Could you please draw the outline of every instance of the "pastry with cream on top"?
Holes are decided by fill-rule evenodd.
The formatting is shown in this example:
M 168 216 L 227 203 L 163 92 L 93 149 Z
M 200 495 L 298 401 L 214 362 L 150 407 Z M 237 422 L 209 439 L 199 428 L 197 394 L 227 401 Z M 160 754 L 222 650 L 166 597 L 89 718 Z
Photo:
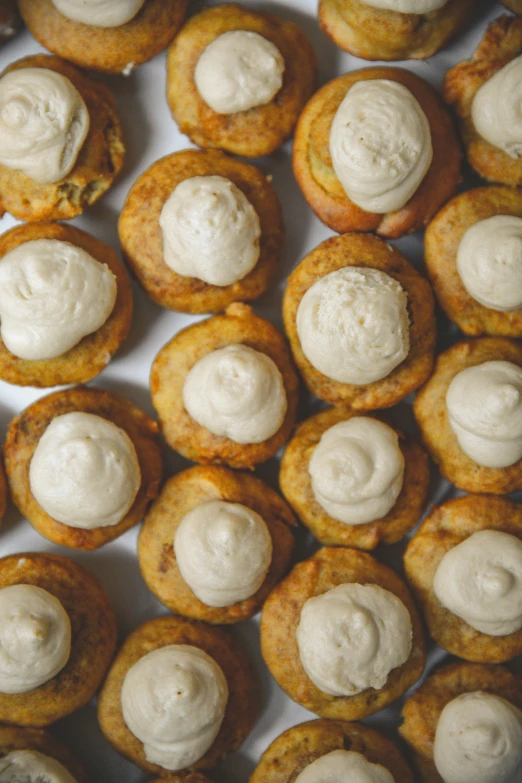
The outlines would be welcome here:
M 89 777 L 68 748 L 52 735 L 43 729 L 23 728 L 16 726 L 0 725 L 0 783 L 16 783 L 16 781 L 29 781 L 38 780 L 51 783 L 90 783 Z

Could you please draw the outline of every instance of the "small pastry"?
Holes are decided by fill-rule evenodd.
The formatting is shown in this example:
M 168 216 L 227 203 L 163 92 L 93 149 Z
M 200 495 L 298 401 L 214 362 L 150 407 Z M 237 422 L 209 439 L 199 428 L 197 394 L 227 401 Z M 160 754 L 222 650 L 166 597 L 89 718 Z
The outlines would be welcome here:
M 205 313 L 222 311 L 234 301 L 251 301 L 265 292 L 276 272 L 281 255 L 284 233 L 281 209 L 277 196 L 266 176 L 257 168 L 213 150 L 184 150 L 165 157 L 153 164 L 137 181 L 132 188 L 120 216 L 118 228 L 123 251 L 142 286 L 155 302 L 170 309 L 191 313 Z
M 497 496 L 467 495 L 447 502 L 433 509 L 407 547 L 404 557 L 406 575 L 418 604 L 422 607 L 429 632 L 436 643 L 451 653 L 470 661 L 488 663 L 503 663 L 522 653 L 522 506 Z
M 410 71 L 392 67 L 371 67 L 345 74 L 327 83 L 310 100 L 300 116 L 296 129 L 293 150 L 294 174 L 308 204 L 326 225 L 340 234 L 351 231 L 374 232 L 386 238 L 396 238 L 422 229 L 445 201 L 452 196 L 460 180 L 461 152 L 451 116 L 432 86 Z
M 474 0 L 319 0 L 319 19 L 321 27 L 338 46 L 356 56 L 369 60 L 384 60 L 425 59 L 435 54 L 464 26 L 473 13 Z
M 405 585 L 395 573 L 369 555 L 354 549 L 324 548 L 309 559 L 295 565 L 291 572 L 271 593 L 264 605 L 261 620 L 261 647 L 265 663 L 280 686 L 293 700 L 322 717 L 346 720 L 359 720 L 380 711 L 403 695 L 421 676 L 425 663 L 423 631 L 414 603 Z
M 305 257 L 289 276 L 283 302 L 283 313 L 285 328 L 295 361 L 309 390 L 318 397 L 331 403 L 351 406 L 355 411 L 390 407 L 408 395 L 426 381 L 432 370 L 436 336 L 433 298 L 430 285 L 397 249 L 372 235 L 346 234 L 326 240 Z
M 162 476 L 162 461 L 156 423 L 138 408 L 122 398 L 100 389 L 77 387 L 53 393 L 38 400 L 10 422 L 4 449 L 6 471 L 13 501 L 39 533 L 55 543 L 78 549 L 93 550 L 113 540 L 140 521 L 150 501 L 157 496 Z
M 33 35 L 46 49 L 82 68 L 109 73 L 122 73 L 127 76 L 134 68 L 151 59 L 167 47 L 178 30 L 185 16 L 188 0 L 19 0 L 20 11 L 28 28 Z
M 416 442 L 391 426 L 382 415 L 375 416 L 359 415 L 347 408 L 329 408 L 300 423 L 286 448 L 281 461 L 279 480 L 282 493 L 303 523 L 322 544 L 355 547 L 361 549 L 373 549 L 379 545 L 396 543 L 417 524 L 423 513 L 428 492 L 430 475 L 427 454 Z
M 491 23 L 471 60 L 461 62 L 446 73 L 443 93 L 445 101 L 453 108 L 457 115 L 462 139 L 469 163 L 481 177 L 489 181 L 514 186 L 522 185 L 522 19 L 505 14 Z
M 236 622 L 252 616 L 258 611 L 273 587 L 287 572 L 293 554 L 294 540 L 291 529 L 296 523 L 291 511 L 279 495 L 258 478 L 217 466 L 195 466 L 179 473 L 167 481 L 159 496 L 145 518 L 138 540 L 138 555 L 141 572 L 150 590 L 173 612 L 207 622 L 220 624 Z
M 14 36 L 18 32 L 21 27 L 16 0 L 0 0 L 0 45 Z
M 123 264 L 111 248 L 88 234 L 71 226 L 57 223 L 35 223 L 18 226 L 0 236 L 0 378 L 12 384 L 43 387 L 86 382 L 102 371 L 125 339 L 130 328 L 132 313 L 132 293 L 129 279 Z
M 415 397 L 413 408 L 424 443 L 444 477 L 460 489 L 470 492 L 505 494 L 522 489 L 522 348 L 518 342 L 502 338 L 481 338 L 457 343 L 438 357 L 433 375 Z
M 218 148 L 246 157 L 257 157 L 270 154 L 291 135 L 300 112 L 315 88 L 316 76 L 316 57 L 310 42 L 297 25 L 271 14 L 254 12 L 237 4 L 223 4 L 201 11 L 187 22 L 169 49 L 167 65 L 167 99 L 173 115 L 181 131 L 200 147 Z
M 39 781 L 53 783 L 89 783 L 89 779 L 86 773 L 68 749 L 58 740 L 43 729 L 21 728 L 16 726 L 0 725 L 0 783 L 16 783 L 16 781 Z
M 298 398 L 298 380 L 285 340 L 274 325 L 254 314 L 249 306 L 234 302 L 224 313 L 185 328 L 160 350 L 153 363 L 151 371 L 151 394 L 164 438 L 171 447 L 189 459 L 202 463 L 223 463 L 236 468 L 251 468 L 273 456 L 288 438 L 295 423 Z
M 48 725 L 86 705 L 98 688 L 112 659 L 116 644 L 116 620 L 107 596 L 99 582 L 82 566 L 70 559 L 45 553 L 21 553 L 0 559 L 0 721 L 22 726 L 39 727 Z
M 399 728 L 400 735 L 408 745 L 422 783 L 516 783 L 522 779 L 522 679 L 501 666 L 461 663 L 448 666 L 437 671 L 406 701 L 402 713 L 403 721 Z
M 522 194 L 517 189 L 500 186 L 490 186 L 474 189 L 458 195 L 444 206 L 428 226 L 424 240 L 426 268 L 439 302 L 446 314 L 467 334 L 474 336 L 484 334 L 522 338 Z
M 33 221 L 69 219 L 82 213 L 87 206 L 97 201 L 112 184 L 123 163 L 125 149 L 115 101 L 109 89 L 102 83 L 89 78 L 64 61 L 50 55 L 32 55 L 12 63 L 0 76 L 0 217 L 7 211 L 20 220 Z
M 98 699 L 98 716 L 102 732 L 118 752 L 146 771 L 164 777 L 170 772 L 179 772 L 184 782 L 188 773 L 211 768 L 220 760 L 239 748 L 251 730 L 258 713 L 257 688 L 249 661 L 241 648 L 224 630 L 180 617 L 171 615 L 151 620 L 140 626 L 126 639 L 108 674 Z

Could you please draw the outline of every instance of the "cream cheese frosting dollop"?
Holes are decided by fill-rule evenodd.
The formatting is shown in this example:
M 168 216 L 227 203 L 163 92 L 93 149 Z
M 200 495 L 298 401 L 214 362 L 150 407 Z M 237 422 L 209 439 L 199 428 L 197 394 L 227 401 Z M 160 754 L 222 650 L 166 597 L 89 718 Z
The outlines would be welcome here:
M 463 694 L 450 701 L 443 709 L 437 725 L 434 746 L 434 759 L 436 767 L 445 783 L 518 783 L 522 778 L 522 712 L 509 702 L 493 694 L 478 691 Z
M 433 585 L 434 592 L 441 604 L 477 631 L 494 636 L 505 636 L 516 632 L 522 628 L 522 541 L 515 536 L 496 530 L 483 530 L 476 532 L 446 553 L 439 564 L 435 574 Z
M 284 58 L 279 50 L 272 42 L 255 32 L 243 30 L 233 30 L 221 34 L 206 47 L 196 65 L 194 78 L 197 89 L 203 100 L 217 113 L 226 115 L 245 111 L 269 103 L 282 87 L 285 64 Z
M 343 750 L 335 750 L 318 758 L 306 767 L 295 779 L 295 783 L 338 783 L 342 781 L 353 783 L 395 783 L 393 776 L 386 768 L 379 764 L 371 763 L 365 756 L 358 752 Z
M 499 148 L 515 159 L 522 155 L 522 55 L 514 59 L 498 71 L 479 88 L 473 99 L 471 110 L 472 121 L 479 135 L 495 147 Z
M 388 425 L 369 417 L 353 417 L 347 421 L 338 423 L 324 432 L 310 459 L 309 467 L 312 489 L 316 500 L 331 517 L 346 524 L 357 525 L 368 523 L 382 518 L 393 508 L 402 488 L 405 464 L 397 433 Z
M 272 539 L 265 522 L 259 514 L 241 504 L 216 499 L 196 506 L 185 515 L 175 533 L 174 546 L 177 564 L 183 578 L 200 601 L 211 607 L 226 607 L 248 598 L 255 594 L 262 584 L 270 567 L 272 556 Z
M 69 659 L 71 647 L 71 627 L 68 615 L 58 599 L 42 588 L 27 584 L 17 584 L 0 589 L 0 693 L 19 694 L 34 690 L 57 675 L 63 668 Z
M 107 266 L 98 262 L 84 250 L 69 243 L 52 239 L 39 239 L 26 242 L 7 253 L 0 260 L 0 305 L 1 335 L 7 349 L 16 356 L 28 360 L 46 360 L 62 355 L 79 343 L 84 337 L 99 329 L 106 321 L 113 309 L 117 293 L 116 279 Z
M 89 114 L 83 98 L 68 78 L 50 69 L 27 67 L 8 72 L 0 78 L 0 165 L 19 170 L 38 183 L 47 184 L 61 180 L 72 170 L 88 132 L 90 123 Z
M 71 20 L 92 26 L 108 28 L 121 26 L 133 19 L 145 3 L 145 0 L 52 0 L 53 4 L 59 12 Z
M 400 599 L 390 592 L 377 585 L 348 583 L 339 585 L 323 594 L 308 599 L 302 609 L 296 635 L 301 663 L 306 673 L 319 690 L 333 696 L 352 696 L 368 688 L 381 689 L 385 684 L 391 671 L 401 665 L 409 658 L 412 647 L 412 625 L 409 612 Z
M 0 783 L 77 783 L 77 781 L 59 761 L 34 750 L 13 750 L 0 759 Z
M 446 396 L 446 402 L 450 426 L 453 430 L 461 448 L 473 461 L 485 467 L 498 468 L 508 467 L 522 458 L 522 369 L 513 363 L 502 361 L 489 361 L 460 371 L 451 381 Z
M 364 4 L 377 8 L 407 14 L 414 14 L 421 15 L 431 13 L 443 7 L 449 0 L 363 0 Z
M 68 526 L 87 530 L 119 524 L 131 507 L 141 485 L 141 473 L 134 445 L 126 432 L 112 422 L 93 414 L 82 412 L 71 412 L 54 418 L 39 440 L 30 462 L 29 475 L 31 492 L 44 511 L 54 519 Z
M 164 259 L 167 265 L 179 275 L 200 279 L 209 284 L 220 286 L 228 286 L 244 278 L 256 265 L 260 253 L 259 240 L 261 232 L 258 216 L 254 208 L 241 190 L 230 180 L 220 176 L 197 176 L 185 180 L 178 184 L 162 208 L 160 219 L 160 226 L 162 230 Z
M 406 204 L 418 188 L 431 164 L 433 152 L 429 122 L 420 105 L 411 92 L 401 84 L 390 80 L 361 80 L 351 86 L 336 113 L 331 127 L 329 144 L 333 167 L 348 197 L 358 206 L 367 211 L 382 214 L 398 210 Z
M 486 307 L 500 311 L 514 311 L 522 308 L 522 218 L 510 215 L 496 215 L 479 221 L 468 228 L 461 240 L 457 253 L 457 269 L 464 286 L 471 297 Z
M 226 437 L 240 444 L 264 442 L 278 431 L 284 419 L 287 408 L 287 399 L 282 377 L 278 368 L 269 356 L 242 344 L 233 344 L 209 353 L 197 362 L 188 373 L 183 388 L 183 400 L 185 408 L 192 418 L 215 435 Z
M 407 296 L 400 284 L 389 275 L 377 269 L 360 267 L 346 267 L 330 273 L 319 279 L 306 291 L 300 302 L 297 313 L 297 330 L 302 349 L 306 357 L 314 367 L 329 378 L 344 383 L 360 385 L 371 383 L 386 377 L 407 357 L 410 348 Z
M 182 769 L 200 760 L 212 745 L 222 724 L 228 699 L 228 686 L 225 676 L 216 661 L 199 648 L 187 645 L 169 645 L 150 652 L 137 661 L 125 675 L 121 693 L 121 703 L 124 720 L 130 730 L 143 744 L 146 760 L 173 771 Z

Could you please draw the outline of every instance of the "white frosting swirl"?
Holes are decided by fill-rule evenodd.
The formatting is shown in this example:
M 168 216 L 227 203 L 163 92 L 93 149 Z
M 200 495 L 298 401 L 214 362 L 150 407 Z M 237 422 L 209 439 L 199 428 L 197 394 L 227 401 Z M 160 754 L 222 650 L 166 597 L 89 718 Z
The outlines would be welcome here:
M 67 242 L 50 239 L 39 239 L 26 242 L 4 255 L 0 260 L 0 304 L 1 334 L 5 345 L 12 354 L 26 360 L 46 360 L 62 355 L 104 324 L 113 309 L 117 293 L 116 279 L 108 267 L 98 262 L 84 250 Z
M 306 767 L 295 779 L 295 783 L 338 783 L 342 781 L 349 783 L 395 783 L 393 776 L 386 768 L 379 764 L 372 763 L 363 755 L 357 752 L 344 750 L 335 750 L 318 758 Z
M 522 712 L 507 701 L 495 695 L 479 691 L 460 695 L 448 703 L 441 713 L 436 730 L 434 746 L 434 758 L 436 767 L 445 783 L 518 783 L 522 778 Z
M 522 218 L 508 215 L 496 215 L 473 224 L 463 235 L 457 253 L 457 269 L 465 288 L 472 298 L 488 308 L 500 311 L 510 311 L 522 309 Z
M 482 364 L 467 368 L 458 373 L 451 382 L 446 395 L 446 399 L 449 421 L 461 448 L 471 459 L 480 465 L 493 468 L 507 467 L 519 461 L 522 457 L 522 369 L 516 365 L 506 361 L 489 361 Z
M 491 144 L 499 148 L 515 159 L 522 155 L 522 55 L 510 62 L 498 71 L 479 88 L 474 97 L 471 110 L 472 121 L 479 135 Z
M 226 437 L 240 444 L 263 442 L 275 434 L 283 422 L 287 408 L 287 399 L 282 377 L 278 368 L 269 356 L 242 344 L 234 344 L 211 352 L 198 361 L 188 373 L 183 388 L 183 400 L 185 408 L 192 418 L 215 435 Z
M 14 750 L 0 758 L 0 783 L 77 783 L 76 779 L 72 776 L 62 764 L 55 759 L 33 750 Z
M 412 648 L 412 626 L 409 612 L 400 599 L 390 592 L 377 585 L 348 583 L 340 585 L 321 595 L 308 599 L 303 606 L 296 635 L 301 662 L 306 673 L 319 690 L 333 696 L 352 696 L 368 688 L 380 689 L 384 687 L 391 671 L 400 666 L 409 658 Z
M 59 600 L 44 589 L 29 584 L 17 584 L 0 589 L 0 693 L 11 694 L 19 694 L 34 690 L 57 675 L 67 663 L 71 648 L 71 627 L 69 617 Z
M 381 519 L 393 508 L 402 488 L 405 462 L 399 444 L 397 433 L 389 426 L 375 419 L 367 417 L 353 417 L 347 421 L 338 423 L 324 432 L 310 459 L 309 468 L 313 493 L 317 501 L 331 517 L 346 524 L 359 525 Z
M 510 534 L 493 530 L 485 530 L 476 532 L 446 553 L 440 563 L 434 576 L 433 589 L 440 603 L 477 631 L 493 636 L 504 636 L 515 633 L 522 628 L 522 541 Z
M 130 668 L 125 677 L 121 693 L 121 705 L 125 722 L 130 730 L 143 744 L 146 760 L 173 771 L 182 769 L 200 760 L 212 745 L 222 724 L 228 699 L 228 687 L 226 678 L 216 661 L 199 648 L 186 645 L 169 645 L 148 653 Z
M 89 530 L 118 524 L 131 508 L 141 484 L 141 473 L 134 445 L 126 432 L 110 421 L 93 414 L 81 412 L 71 412 L 54 418 L 39 440 L 30 463 L 29 475 L 31 492 L 44 511 L 54 519 L 71 527 Z
M 220 176 L 198 176 L 184 180 L 178 184 L 162 208 L 160 221 L 163 237 L 163 251 L 166 264 L 179 275 L 200 279 L 209 284 L 220 286 L 230 285 L 242 279 L 255 267 L 260 254 L 259 241 L 261 230 L 257 213 L 242 191 L 232 181 Z
M 220 35 L 205 48 L 197 63 L 194 76 L 197 89 L 204 102 L 217 113 L 226 115 L 245 111 L 270 102 L 282 87 L 285 62 L 281 53 L 273 43 L 257 33 L 243 30 L 233 30 Z
M 200 601 L 212 607 L 226 607 L 253 596 L 263 583 L 270 566 L 272 557 L 272 540 L 266 524 L 260 515 L 243 505 L 219 500 L 212 500 L 195 507 L 184 516 L 174 536 L 174 547 L 177 564 L 183 578 Z
M 72 170 L 88 132 L 90 121 L 88 110 L 81 95 L 70 81 L 65 76 L 50 69 L 27 67 L 8 72 L 0 80 L 0 164 L 12 169 L 20 170 L 36 182 L 46 184 L 61 180 Z
M 393 11 L 398 13 L 422 15 L 431 13 L 443 7 L 449 0 L 361 0 L 365 4 L 376 8 Z
M 144 4 L 146 0 L 52 0 L 53 4 L 59 12 L 71 20 L 91 26 L 106 28 L 118 27 L 125 24 L 135 17 Z
M 340 382 L 359 385 L 371 383 L 386 377 L 405 359 L 409 351 L 409 319 L 407 307 L 407 296 L 400 284 L 384 272 L 372 268 L 346 267 L 330 273 L 321 278 L 308 289 L 302 298 L 297 311 L 297 331 L 303 352 L 314 367 L 328 377 Z
M 351 86 L 337 111 L 332 124 L 330 135 L 330 151 L 334 170 L 350 200 L 363 209 L 375 213 L 381 214 L 398 210 L 406 204 L 418 188 L 431 164 L 433 153 L 429 122 L 421 107 L 413 95 L 407 88 L 394 80 L 361 80 Z

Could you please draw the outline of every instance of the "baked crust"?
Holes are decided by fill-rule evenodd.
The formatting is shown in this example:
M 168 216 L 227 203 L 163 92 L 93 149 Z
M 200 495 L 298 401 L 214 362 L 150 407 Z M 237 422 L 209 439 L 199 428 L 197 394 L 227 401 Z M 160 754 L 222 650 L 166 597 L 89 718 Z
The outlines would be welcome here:
M 483 334 L 508 337 L 522 337 L 522 310 L 503 312 L 486 307 L 470 296 L 465 287 L 457 270 L 457 254 L 460 243 L 467 230 L 476 223 L 496 215 L 512 215 L 522 218 L 522 195 L 517 189 L 500 186 L 491 186 L 473 189 L 458 195 L 444 206 L 427 227 L 424 239 L 424 255 L 427 272 L 439 303 L 446 314 L 466 335 L 477 336 Z
M 358 411 L 390 407 L 411 393 L 426 381 L 432 372 L 436 333 L 433 296 L 429 284 L 405 258 L 398 250 L 375 236 L 350 233 L 323 241 L 301 261 L 289 276 L 283 300 L 283 316 L 285 328 L 294 359 L 309 390 L 318 397 L 331 403 L 349 406 Z M 408 312 L 410 320 L 410 350 L 406 359 L 385 378 L 369 384 L 359 385 L 342 383 L 329 378 L 317 370 L 308 360 L 302 350 L 298 335 L 296 322 L 298 307 L 306 291 L 319 279 L 336 270 L 350 266 L 357 267 L 374 268 L 386 273 L 399 282 L 408 296 Z
M 96 27 L 71 20 L 59 12 L 51 0 L 19 0 L 20 11 L 28 28 L 35 38 L 48 50 L 82 68 L 110 73 L 128 73 L 128 69 L 142 64 L 161 52 L 172 40 L 185 16 L 188 0 L 146 0 L 144 5 L 135 17 L 125 24 L 112 28 Z
M 59 220 L 69 219 L 83 212 L 86 207 L 96 202 L 112 184 L 123 164 L 125 150 L 120 122 L 115 101 L 110 91 L 102 82 L 92 80 L 65 61 L 50 55 L 32 55 L 12 63 L 0 76 L 13 70 L 28 67 L 46 68 L 57 72 L 68 78 L 80 93 L 88 109 L 90 120 L 88 135 L 80 151 L 73 169 L 66 177 L 57 182 L 46 184 L 38 183 L 19 170 L 0 165 L 0 218 L 6 212 L 23 221 Z
M 260 479 L 219 466 L 195 466 L 179 473 L 166 482 L 159 496 L 145 518 L 138 540 L 138 555 L 141 572 L 150 590 L 173 612 L 214 624 L 234 623 L 248 618 L 258 612 L 269 593 L 289 568 L 294 548 L 294 539 L 291 529 L 296 523 L 291 511 L 282 498 Z M 226 607 L 212 607 L 199 600 L 183 578 L 177 564 L 173 543 L 176 531 L 185 515 L 197 506 L 213 500 L 223 500 L 244 505 L 258 513 L 266 523 L 272 539 L 273 549 L 271 565 L 263 583 L 255 594 L 249 598 Z
M 216 150 L 184 150 L 160 159 L 141 175 L 131 189 L 119 219 L 118 230 L 124 254 L 141 284 L 150 297 L 161 306 L 188 313 L 209 313 L 222 311 L 234 301 L 251 301 L 264 293 L 275 275 L 281 256 L 284 238 L 282 212 L 276 193 L 266 176 L 256 167 L 231 158 Z M 242 191 L 257 213 L 261 229 L 259 258 L 254 269 L 241 280 L 226 286 L 211 285 L 199 279 L 179 275 L 165 263 L 163 253 L 163 240 L 159 220 L 163 206 L 177 185 L 189 177 L 218 175 L 229 179 Z
M 249 661 L 242 649 L 224 630 L 191 620 L 170 615 L 151 620 L 140 626 L 127 637 L 110 669 L 98 698 L 98 718 L 103 733 L 117 751 L 141 768 L 162 778 L 170 773 L 158 765 L 147 761 L 142 744 L 130 731 L 123 718 L 120 696 L 125 677 L 130 668 L 142 657 L 152 651 L 168 645 L 190 645 L 201 649 L 216 661 L 225 675 L 229 690 L 229 697 L 223 722 L 214 743 L 204 757 L 188 768 L 177 773 L 184 782 L 186 773 L 212 768 L 223 758 L 239 748 L 251 730 L 258 714 L 258 696 L 257 687 Z
M 89 779 L 86 773 L 67 747 L 52 735 L 41 729 L 29 728 L 21 728 L 16 726 L 0 725 L 0 759 L 13 751 L 26 750 L 39 752 L 60 762 L 75 779 L 79 783 L 89 783 Z
M 403 721 L 398 733 L 408 745 L 413 757 L 413 761 L 422 783 L 444 783 L 434 764 L 434 745 L 436 729 L 442 710 L 453 699 L 463 694 L 478 691 L 482 691 L 499 696 L 522 710 L 522 679 L 503 667 L 482 664 L 458 663 L 439 669 L 424 682 L 405 703 L 402 713 Z
M 522 540 L 522 507 L 502 497 L 482 495 L 467 495 L 447 502 L 433 509 L 407 547 L 404 557 L 404 564 L 407 578 L 418 604 L 421 606 L 428 630 L 435 642 L 452 654 L 469 661 L 487 663 L 503 663 L 522 653 L 522 629 L 507 636 L 493 636 L 476 631 L 463 620 L 442 605 L 433 591 L 433 583 L 436 571 L 445 554 L 474 533 L 483 530 L 495 530 L 510 534 Z
M 358 720 L 380 711 L 397 699 L 418 680 L 424 670 L 425 654 L 422 625 L 407 587 L 391 569 L 381 564 L 368 554 L 354 549 L 334 548 L 323 548 L 310 558 L 295 565 L 289 575 L 272 591 L 263 608 L 261 622 L 261 649 L 266 664 L 278 683 L 292 699 L 307 709 L 325 718 L 348 720 Z M 322 594 L 339 585 L 354 582 L 360 584 L 376 584 L 396 595 L 404 604 L 410 613 L 413 630 L 413 644 L 410 656 L 404 664 L 391 672 L 384 687 L 379 690 L 369 688 L 353 696 L 345 697 L 334 697 L 319 690 L 308 677 L 301 663 L 296 637 L 302 607 L 309 598 Z
M 295 423 L 298 398 L 298 380 L 287 345 L 282 335 L 272 323 L 256 315 L 249 306 L 241 303 L 233 303 L 221 314 L 192 325 L 182 330 L 160 350 L 151 367 L 151 391 L 153 404 L 158 413 L 161 431 L 169 446 L 186 457 L 202 464 L 215 463 L 227 464 L 231 467 L 252 469 L 255 465 L 272 457 L 289 437 Z M 200 359 L 217 349 L 234 344 L 243 344 L 267 355 L 274 361 L 282 376 L 287 398 L 287 411 L 281 427 L 272 437 L 260 443 L 250 444 L 240 444 L 228 438 L 215 435 L 195 421 L 184 408 L 182 394 L 183 386 L 189 371 Z
M 10 422 L 4 448 L 5 466 L 12 498 L 22 515 L 26 517 L 40 534 L 57 544 L 83 550 L 94 550 L 115 539 L 141 520 L 150 501 L 157 496 L 162 477 L 162 460 L 156 423 L 139 409 L 123 398 L 103 390 L 80 386 L 56 392 L 39 399 Z M 45 512 L 31 492 L 29 477 L 29 470 L 32 457 L 41 437 L 54 418 L 74 411 L 80 411 L 94 414 L 112 422 L 125 431 L 135 447 L 141 473 L 141 485 L 132 506 L 124 518 L 117 525 L 95 528 L 91 530 L 76 528 L 60 523 Z
M 351 525 L 332 518 L 318 502 L 313 492 L 309 470 L 311 457 L 323 434 L 333 426 L 360 414 L 345 408 L 330 408 L 315 415 L 300 424 L 287 445 L 280 464 L 279 480 L 282 493 L 301 521 L 322 544 L 354 547 L 365 550 L 372 550 L 380 544 L 394 544 L 417 524 L 424 510 L 429 488 L 430 474 L 427 454 L 416 442 L 395 428 L 382 413 L 368 417 L 382 421 L 392 427 L 399 437 L 399 446 L 405 461 L 403 486 L 395 504 L 386 516 L 378 520 L 360 525 Z
M 481 42 L 470 60 L 459 63 L 447 72 L 444 80 L 443 95 L 444 99 L 453 109 L 457 116 L 461 136 L 469 163 L 481 177 L 489 181 L 514 186 L 522 185 L 522 158 L 517 159 L 513 158 L 501 149 L 491 144 L 480 136 L 474 126 L 471 114 L 473 99 L 481 86 L 512 60 L 522 54 L 522 19 L 508 15 L 502 15 L 490 24 Z
M 415 74 L 400 68 L 381 66 L 357 70 L 334 79 L 323 86 L 308 102 L 300 116 L 296 128 L 293 149 L 293 162 L 294 174 L 306 200 L 318 217 L 329 227 L 340 234 L 352 231 L 374 232 L 383 237 L 396 238 L 422 229 L 436 212 L 453 194 L 461 178 L 461 150 L 452 118 L 433 87 Z M 433 149 L 433 159 L 430 167 L 415 193 L 401 209 L 383 215 L 363 210 L 349 199 L 334 170 L 329 145 L 331 127 L 336 113 L 347 92 L 355 83 L 374 79 L 383 79 L 395 81 L 409 89 L 419 103 L 429 122 Z
M 308 39 L 297 25 L 270 14 L 250 11 L 240 5 L 228 3 L 206 9 L 190 18 L 169 48 L 167 66 L 167 99 L 172 113 L 181 131 L 200 147 L 213 147 L 246 157 L 257 157 L 270 154 L 281 145 L 292 132 L 300 112 L 315 88 L 317 67 L 315 53 Z M 269 103 L 230 115 L 220 115 L 205 103 L 199 94 L 194 79 L 194 72 L 198 61 L 205 48 L 220 35 L 231 30 L 246 30 L 258 33 L 271 42 L 279 49 L 285 61 L 283 86 Z
M 114 654 L 116 643 L 116 619 L 108 598 L 101 585 L 87 569 L 68 558 L 45 553 L 24 553 L 0 558 L 0 588 L 18 584 L 26 584 L 38 586 L 58 598 L 69 616 L 72 632 L 72 643 L 70 656 L 64 668 L 53 678 L 32 691 L 19 694 L 0 694 L 0 721 L 21 726 L 41 727 L 48 725 L 82 707 L 89 701 L 99 687 Z
M 461 370 L 490 361 L 507 361 L 522 367 L 522 346 L 517 342 L 504 338 L 486 337 L 459 342 L 438 356 L 433 376 L 417 394 L 413 406 L 414 412 L 424 444 L 439 468 L 441 474 L 458 488 L 470 492 L 506 494 L 522 489 L 522 460 L 503 468 L 493 468 L 482 466 L 472 460 L 461 448 L 449 421 L 446 406 L 446 394 L 452 380 Z
M 117 284 L 117 294 L 114 306 L 107 320 L 99 329 L 85 337 L 69 351 L 55 358 L 43 360 L 24 360 L 11 353 L 0 338 L 0 379 L 18 385 L 44 387 L 87 382 L 103 370 L 126 338 L 131 324 L 133 302 L 130 282 L 124 265 L 112 249 L 94 237 L 72 226 L 55 223 L 34 223 L 17 226 L 0 236 L 0 260 L 6 254 L 26 242 L 41 239 L 51 239 L 67 242 L 83 249 L 99 262 L 107 265 L 115 277 Z

